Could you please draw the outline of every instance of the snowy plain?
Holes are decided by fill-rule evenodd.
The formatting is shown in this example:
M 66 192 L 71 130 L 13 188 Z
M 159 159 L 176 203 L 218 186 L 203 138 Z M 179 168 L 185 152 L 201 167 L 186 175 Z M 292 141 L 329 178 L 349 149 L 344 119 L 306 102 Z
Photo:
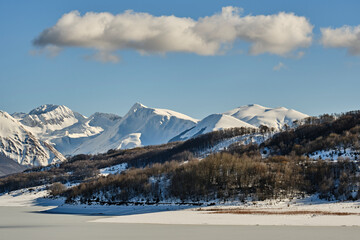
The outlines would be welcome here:
M 170 224 L 175 225 L 244 225 L 249 226 L 253 225 L 268 226 L 355 226 L 360 227 L 360 201 L 331 202 L 320 200 L 316 195 L 301 199 L 291 199 L 260 201 L 255 201 L 246 203 L 236 202 L 218 204 L 214 206 L 199 206 L 168 204 L 150 205 L 123 205 L 119 206 L 74 204 L 64 204 L 64 199 L 60 198 L 54 199 L 47 197 L 49 193 L 45 186 L 41 186 L 29 189 L 23 189 L 0 195 L 0 207 L 41 207 L 41 212 L 52 214 L 69 214 L 99 216 L 99 218 L 90 220 L 91 222 L 104 223 Z M 215 210 L 246 210 L 252 212 L 260 211 L 279 212 L 283 211 L 285 214 L 258 214 L 254 213 L 250 214 L 215 213 Z M 312 213 L 317 212 L 340 213 L 339 215 L 320 214 Z M 287 214 L 293 211 L 302 211 L 307 212 L 304 214 Z

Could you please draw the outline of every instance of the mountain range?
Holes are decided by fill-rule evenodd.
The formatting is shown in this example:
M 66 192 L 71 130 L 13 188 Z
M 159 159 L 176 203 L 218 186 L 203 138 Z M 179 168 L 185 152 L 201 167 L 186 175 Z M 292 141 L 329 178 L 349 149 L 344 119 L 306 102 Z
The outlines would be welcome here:
M 0 154 L 22 165 L 41 166 L 63 161 L 69 156 L 80 154 L 93 154 L 106 152 L 110 149 L 122 149 L 161 144 L 173 141 L 186 140 L 205 133 L 223 129 L 236 127 L 257 128 L 262 125 L 279 130 L 286 125 L 290 126 L 296 121 L 309 116 L 294 110 L 282 107 L 278 108 L 269 108 L 254 104 L 239 107 L 224 113 L 210 115 L 201 120 L 195 119 L 186 115 L 170 110 L 147 107 L 139 103 L 135 103 L 124 117 L 113 114 L 103 113 L 96 113 L 88 117 L 73 111 L 66 106 L 47 104 L 34 109 L 27 113 L 17 113 L 9 114 L 0 110 Z

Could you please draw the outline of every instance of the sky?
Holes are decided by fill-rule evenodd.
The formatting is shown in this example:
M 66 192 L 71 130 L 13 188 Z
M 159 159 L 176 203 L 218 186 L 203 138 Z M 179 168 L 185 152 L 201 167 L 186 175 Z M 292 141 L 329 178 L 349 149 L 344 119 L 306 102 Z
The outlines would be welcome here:
M 337 113 L 360 109 L 360 18 L 359 14 L 360 4 L 358 0 L 337 1 L 333 0 L 299 1 L 278 0 L 188 1 L 131 0 L 115 1 L 53 1 L 49 0 L 21 1 L 0 0 L 0 110 L 10 112 L 27 112 L 36 107 L 47 103 L 64 105 L 87 116 L 95 112 L 106 112 L 124 115 L 134 103 L 139 102 L 149 107 L 166 108 L 200 119 L 212 113 L 221 113 L 239 106 L 255 103 L 269 107 L 288 107 L 310 115 Z

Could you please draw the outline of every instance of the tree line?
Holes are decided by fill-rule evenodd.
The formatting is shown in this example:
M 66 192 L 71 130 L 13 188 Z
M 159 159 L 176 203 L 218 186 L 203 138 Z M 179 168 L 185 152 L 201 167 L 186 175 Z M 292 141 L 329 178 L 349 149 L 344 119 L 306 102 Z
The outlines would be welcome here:
M 357 173 L 358 166 L 353 162 L 344 160 L 335 162 L 323 161 L 315 161 L 303 156 L 274 156 L 264 159 L 260 155 L 252 156 L 223 153 L 211 155 L 200 161 L 195 159 L 185 163 L 181 163 L 174 161 L 158 164 L 143 168 L 133 168 L 120 175 L 112 175 L 83 183 L 70 189 L 63 191 L 60 195 L 66 196 L 68 202 L 79 201 L 83 203 L 94 202 L 102 202 L 113 203 L 137 201 L 149 202 L 170 201 L 174 199 L 184 202 L 193 202 L 218 200 L 225 201 L 232 200 L 243 201 L 247 199 L 260 200 L 275 198 L 300 196 L 317 193 L 324 199 L 359 199 L 359 177 Z

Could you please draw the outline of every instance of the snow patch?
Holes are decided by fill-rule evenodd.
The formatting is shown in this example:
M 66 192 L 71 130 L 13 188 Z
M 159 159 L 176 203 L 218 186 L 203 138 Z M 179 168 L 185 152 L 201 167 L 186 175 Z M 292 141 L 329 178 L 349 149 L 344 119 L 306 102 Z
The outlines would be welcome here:
M 320 159 L 325 160 L 329 160 L 337 161 L 340 159 L 359 160 L 360 156 L 360 151 L 349 148 L 343 149 L 344 148 L 341 148 L 337 149 L 333 149 L 317 151 L 310 154 L 309 153 L 309 157 L 316 160 Z
M 128 168 L 128 164 L 127 163 L 123 163 L 121 164 L 120 164 L 104 168 L 100 169 L 100 175 L 105 176 L 109 175 L 110 174 L 119 174 L 126 170 Z

